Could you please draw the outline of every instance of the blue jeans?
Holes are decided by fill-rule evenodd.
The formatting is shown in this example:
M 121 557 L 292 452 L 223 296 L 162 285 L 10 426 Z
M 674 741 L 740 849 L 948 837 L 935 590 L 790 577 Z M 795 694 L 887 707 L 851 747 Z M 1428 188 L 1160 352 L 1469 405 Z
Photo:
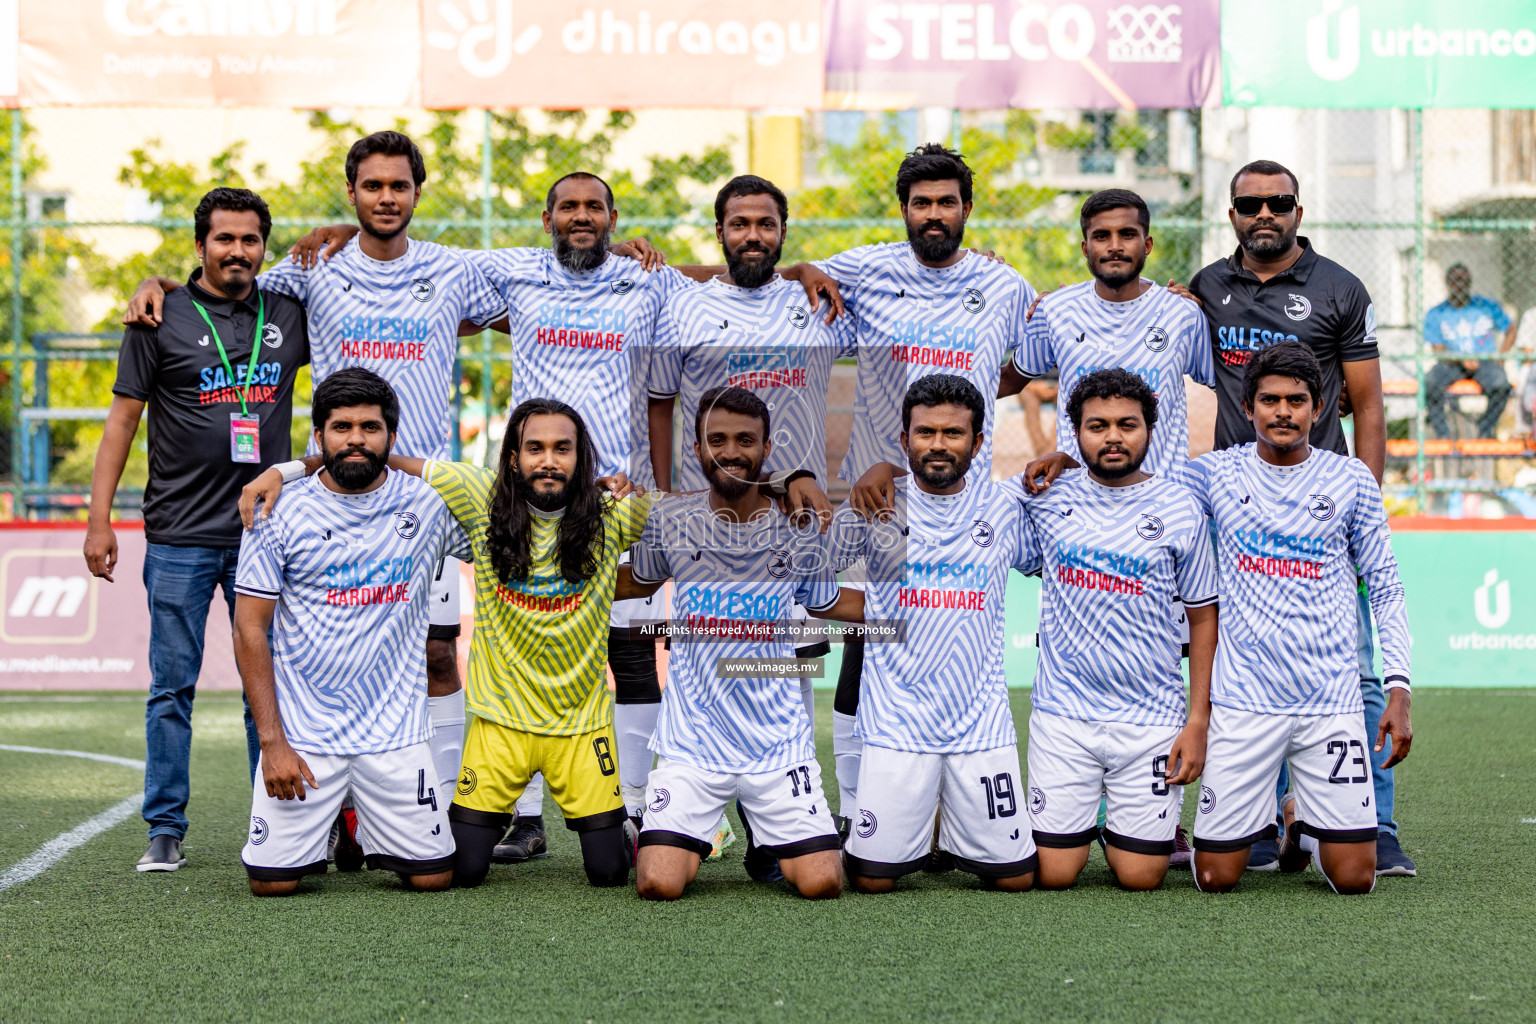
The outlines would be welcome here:
M 1358 640 L 1357 653 L 1364 709 L 1367 746 L 1374 747 L 1377 730 L 1386 707 L 1386 698 L 1376 666 L 1372 617 L 1368 597 L 1363 585 L 1357 590 L 1358 610 Z M 1381 766 L 1392 752 L 1392 739 L 1389 735 L 1381 752 L 1371 751 L 1372 771 L 1379 830 L 1396 836 L 1398 825 L 1393 819 L 1395 796 L 1393 772 Z M 1277 821 L 1280 817 L 1279 803 L 1289 788 L 1288 766 L 1283 764 L 1277 785 Z
M 143 574 L 150 610 L 149 658 L 152 683 L 146 709 L 146 766 L 142 816 L 149 826 L 149 836 L 170 835 L 182 840 L 187 830 L 192 707 L 203 658 L 206 622 L 216 589 L 222 587 L 232 621 L 235 601 L 234 587 L 238 548 L 183 547 L 148 542 Z M 252 782 L 260 750 L 248 704 L 244 715 Z

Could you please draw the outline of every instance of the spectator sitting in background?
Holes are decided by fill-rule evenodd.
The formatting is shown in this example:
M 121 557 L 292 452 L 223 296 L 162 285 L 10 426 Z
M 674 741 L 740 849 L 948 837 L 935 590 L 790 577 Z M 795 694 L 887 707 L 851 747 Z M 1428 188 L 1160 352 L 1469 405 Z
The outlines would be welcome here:
M 1506 352 L 1514 344 L 1516 327 L 1497 301 L 1471 292 L 1472 278 L 1468 267 L 1458 263 L 1449 268 L 1446 275 L 1448 299 L 1427 311 L 1424 330 L 1426 342 L 1437 355 L 1463 358 L 1442 359 L 1425 374 L 1427 416 L 1437 437 L 1450 437 L 1445 410 L 1448 387 L 1463 379 L 1475 380 L 1488 400 L 1486 409 L 1476 425 L 1479 438 L 1492 438 L 1512 389 L 1501 365 L 1495 359 L 1477 359 Z M 1498 332 L 1503 332 L 1502 344 Z

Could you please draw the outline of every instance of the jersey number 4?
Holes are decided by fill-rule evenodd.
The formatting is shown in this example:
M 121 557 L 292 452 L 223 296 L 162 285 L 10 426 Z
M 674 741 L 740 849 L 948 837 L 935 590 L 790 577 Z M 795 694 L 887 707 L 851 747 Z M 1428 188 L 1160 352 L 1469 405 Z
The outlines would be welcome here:
M 435 788 L 428 787 L 424 768 L 418 771 L 418 782 L 417 805 L 430 805 L 435 812 L 439 808 L 435 796 Z

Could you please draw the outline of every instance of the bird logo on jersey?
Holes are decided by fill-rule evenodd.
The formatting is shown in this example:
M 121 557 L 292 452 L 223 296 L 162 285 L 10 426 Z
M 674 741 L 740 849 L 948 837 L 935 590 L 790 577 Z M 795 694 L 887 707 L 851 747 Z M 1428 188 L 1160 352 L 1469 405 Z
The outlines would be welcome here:
M 986 302 L 983 292 L 973 287 L 965 289 L 962 298 L 962 307 L 971 314 L 978 314 L 986 308 Z
M 1303 295 L 1295 293 L 1287 293 L 1290 303 L 1285 306 L 1284 311 L 1289 318 L 1295 321 L 1301 321 L 1306 319 L 1310 316 L 1312 309 L 1309 299 Z
M 263 818 L 254 816 L 251 818 L 250 841 L 251 845 L 260 845 L 265 842 L 270 833 L 268 825 Z
M 263 329 L 262 344 L 266 348 L 276 349 L 281 347 L 284 337 L 280 328 L 275 323 L 267 323 Z
M 1038 815 L 1044 811 L 1047 801 L 1045 796 L 1041 789 L 1037 787 L 1031 787 L 1030 792 L 1030 802 L 1029 806 L 1031 814 Z
M 477 774 L 472 768 L 465 766 L 461 771 L 456 788 L 457 794 L 466 796 L 474 792 L 477 786 Z
M 623 279 L 612 282 L 610 286 L 612 291 L 616 295 L 624 295 L 631 291 L 634 286 L 634 281 L 627 279 Z
M 1335 504 L 1332 498 L 1324 494 L 1311 494 L 1307 512 L 1316 520 L 1323 522 L 1328 521 L 1334 515 Z
M 656 788 L 652 799 L 649 804 L 649 810 L 653 812 L 659 812 L 665 809 L 670 803 L 670 796 L 669 791 L 663 788 Z
M 1148 541 L 1157 541 L 1163 536 L 1164 528 L 1162 520 L 1158 517 L 1149 513 L 1142 513 L 1136 529 L 1139 536 Z
M 1202 784 L 1200 791 L 1199 813 L 1204 814 L 1208 814 L 1214 809 L 1216 802 L 1216 797 L 1213 791 L 1208 787 Z
M 788 308 L 787 313 L 789 321 L 796 329 L 805 329 L 809 322 L 809 314 L 801 305 L 793 305 Z
M 770 553 L 767 568 L 768 574 L 775 579 L 784 579 L 790 574 L 790 555 L 788 549 L 779 549 Z
M 970 534 L 971 538 L 976 545 L 983 548 L 989 547 L 993 543 L 994 537 L 994 529 L 990 523 L 979 519 L 974 521 Z
M 419 278 L 412 281 L 409 291 L 410 296 L 420 302 L 425 302 L 431 299 L 435 293 L 435 286 L 429 278 Z
M 395 512 L 395 531 L 402 539 L 409 540 L 413 538 L 418 531 L 420 523 L 417 515 L 412 511 Z
M 877 831 L 878 823 L 876 816 L 869 810 L 860 808 L 860 815 L 856 830 L 860 837 L 868 839 Z
M 1156 326 L 1149 328 L 1144 338 L 1144 343 L 1149 350 L 1154 353 L 1160 353 L 1167 349 L 1169 343 L 1167 331 L 1160 327 Z

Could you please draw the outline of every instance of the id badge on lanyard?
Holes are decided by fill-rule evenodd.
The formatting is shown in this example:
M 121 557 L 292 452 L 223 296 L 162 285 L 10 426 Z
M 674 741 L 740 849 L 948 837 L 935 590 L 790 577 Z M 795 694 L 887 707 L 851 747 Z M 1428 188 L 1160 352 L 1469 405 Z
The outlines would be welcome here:
M 255 464 L 260 462 L 260 442 L 259 437 L 260 423 L 258 414 L 252 413 L 230 412 L 231 432 L 231 457 L 233 462 Z
M 247 399 L 254 378 L 265 328 L 264 297 L 257 289 L 258 312 L 253 338 L 253 346 L 241 389 L 238 394 L 242 411 L 230 413 L 230 446 L 232 462 L 244 464 L 257 464 L 261 461 L 259 435 L 260 426 L 259 415 L 249 410 Z M 235 384 L 236 376 L 217 330 L 206 310 L 194 298 L 193 303 L 206 324 L 216 346 L 231 385 Z

